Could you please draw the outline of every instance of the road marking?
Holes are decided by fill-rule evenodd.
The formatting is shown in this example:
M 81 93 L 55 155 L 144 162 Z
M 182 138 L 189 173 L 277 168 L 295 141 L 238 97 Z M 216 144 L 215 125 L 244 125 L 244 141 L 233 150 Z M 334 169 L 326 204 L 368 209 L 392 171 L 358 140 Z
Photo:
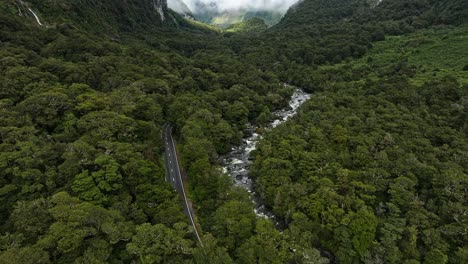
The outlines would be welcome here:
M 165 141 L 167 154 L 170 158 L 171 156 L 171 146 L 169 145 L 172 145 L 172 151 L 174 151 L 175 161 L 175 167 L 178 173 L 178 177 L 180 181 L 181 182 L 177 185 L 182 185 L 180 186 L 175 186 L 177 190 L 178 188 L 179 187 L 182 189 L 183 196 L 188 214 L 195 232 L 196 236 L 197 237 L 201 247 L 203 248 L 203 244 L 200 237 L 196 225 L 195 227 L 194 217 L 192 214 L 191 208 L 189 206 L 187 197 L 185 191 L 183 184 L 184 185 L 181 174 L 179 164 L 177 158 L 177 153 L 174 142 L 172 138 L 172 132 L 173 128 L 169 125 L 166 123 L 165 125 L 164 123 L 165 131 L 163 137 L 165 137 Z M 172 180 L 173 181 L 175 185 L 176 184 L 176 180 L 174 176 L 173 175 Z M 171 173 L 174 173 L 174 168 L 170 168 Z M 169 160 L 169 163 L 172 164 L 172 160 Z
M 180 182 L 182 186 L 181 185 L 182 192 L 183 190 L 183 195 L 188 213 L 195 233 L 201 246 L 202 248 L 203 246 L 203 244 L 199 235 L 193 218 L 192 213 L 188 204 L 188 201 L 186 196 L 184 187 L 184 183 L 182 179 L 178 162 L 178 160 L 176 160 L 175 164 L 177 169 Z M 172 141 L 172 147 L 174 150 L 175 153 L 176 151 L 176 147 L 175 149 L 174 141 Z M 171 133 L 172 131 L 172 126 L 171 128 Z M 177 155 L 177 153 L 174 154 Z

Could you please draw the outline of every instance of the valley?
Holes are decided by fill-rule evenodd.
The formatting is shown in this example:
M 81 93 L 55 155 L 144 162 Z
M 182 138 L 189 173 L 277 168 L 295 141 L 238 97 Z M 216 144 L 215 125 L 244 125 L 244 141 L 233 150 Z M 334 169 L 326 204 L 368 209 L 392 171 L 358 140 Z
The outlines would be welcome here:
M 278 1 L 274 0 L 264 1 L 257 1 L 259 0 L 240 2 L 234 4 L 227 1 L 218 1 L 196 0 L 168 0 L 169 8 L 180 14 L 189 18 L 193 19 L 222 28 L 227 28 L 232 25 L 246 21 L 253 18 L 258 18 L 263 20 L 267 26 L 271 27 L 279 22 L 289 7 L 293 5 L 297 0 Z
M 390 0 L 217 1 L 128 0 L 124 1 L 0 0 L 0 264 L 73 263 L 204 263 L 243 264 L 325 263 L 456 264 L 468 262 L 467 234 L 468 136 L 468 7 L 466 1 Z

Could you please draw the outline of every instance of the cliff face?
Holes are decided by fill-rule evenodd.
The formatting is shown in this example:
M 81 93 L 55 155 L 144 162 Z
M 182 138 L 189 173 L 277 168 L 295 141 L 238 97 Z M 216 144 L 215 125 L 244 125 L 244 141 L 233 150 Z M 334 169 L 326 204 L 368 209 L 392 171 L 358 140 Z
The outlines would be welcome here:
M 165 21 L 166 17 L 167 9 L 167 0 L 152 0 L 153 7 L 158 13 L 160 17 L 161 21 Z
M 181 0 L 173 0 L 168 2 L 168 7 L 174 11 L 178 13 L 186 18 L 193 19 L 194 17 L 193 13 L 192 12 L 188 6 Z
M 167 6 L 167 0 L 85 0 L 81 1 L 67 0 L 9 0 L 9 4 L 14 7 L 18 15 L 28 17 L 31 21 L 39 24 L 52 26 L 55 24 L 66 23 L 96 31 L 123 31 L 144 30 L 165 25 L 169 25 L 173 22 Z

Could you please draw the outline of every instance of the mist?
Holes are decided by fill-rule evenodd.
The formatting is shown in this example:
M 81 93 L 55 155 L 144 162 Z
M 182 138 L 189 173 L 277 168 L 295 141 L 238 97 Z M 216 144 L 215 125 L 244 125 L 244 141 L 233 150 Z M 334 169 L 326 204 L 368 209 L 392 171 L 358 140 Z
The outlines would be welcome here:
M 170 7 L 172 3 L 181 1 L 185 3 L 190 10 L 195 14 L 202 10 L 200 9 L 201 7 L 200 3 L 205 4 L 204 9 L 208 8 L 213 9 L 220 12 L 229 11 L 248 10 L 275 11 L 281 13 L 285 13 L 289 7 L 300 0 L 168 0 Z

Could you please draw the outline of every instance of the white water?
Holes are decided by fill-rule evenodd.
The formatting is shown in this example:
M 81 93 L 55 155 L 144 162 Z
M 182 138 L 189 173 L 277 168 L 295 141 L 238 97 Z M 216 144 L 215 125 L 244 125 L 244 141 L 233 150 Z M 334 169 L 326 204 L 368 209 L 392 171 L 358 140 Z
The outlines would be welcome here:
M 44 26 L 41 22 L 38 16 L 32 9 L 28 7 L 28 10 L 32 13 L 35 18 L 37 22 L 40 26 Z
M 266 210 L 264 205 L 260 204 L 253 189 L 252 180 L 249 176 L 249 166 L 251 165 L 250 156 L 251 152 L 256 149 L 257 144 L 262 137 L 262 136 L 255 132 L 257 127 L 250 125 L 248 131 L 252 135 L 243 140 L 243 144 L 237 147 L 233 148 L 231 152 L 224 158 L 223 162 L 224 166 L 223 171 L 225 172 L 234 179 L 236 185 L 245 188 L 250 193 L 255 205 L 255 212 L 259 217 L 270 218 L 274 218 L 274 216 Z M 308 100 L 310 99 L 311 95 L 306 93 L 300 89 L 297 89 L 292 96 L 288 107 L 273 113 L 277 118 L 266 128 L 268 130 L 274 128 L 283 123 L 296 114 L 299 107 Z

